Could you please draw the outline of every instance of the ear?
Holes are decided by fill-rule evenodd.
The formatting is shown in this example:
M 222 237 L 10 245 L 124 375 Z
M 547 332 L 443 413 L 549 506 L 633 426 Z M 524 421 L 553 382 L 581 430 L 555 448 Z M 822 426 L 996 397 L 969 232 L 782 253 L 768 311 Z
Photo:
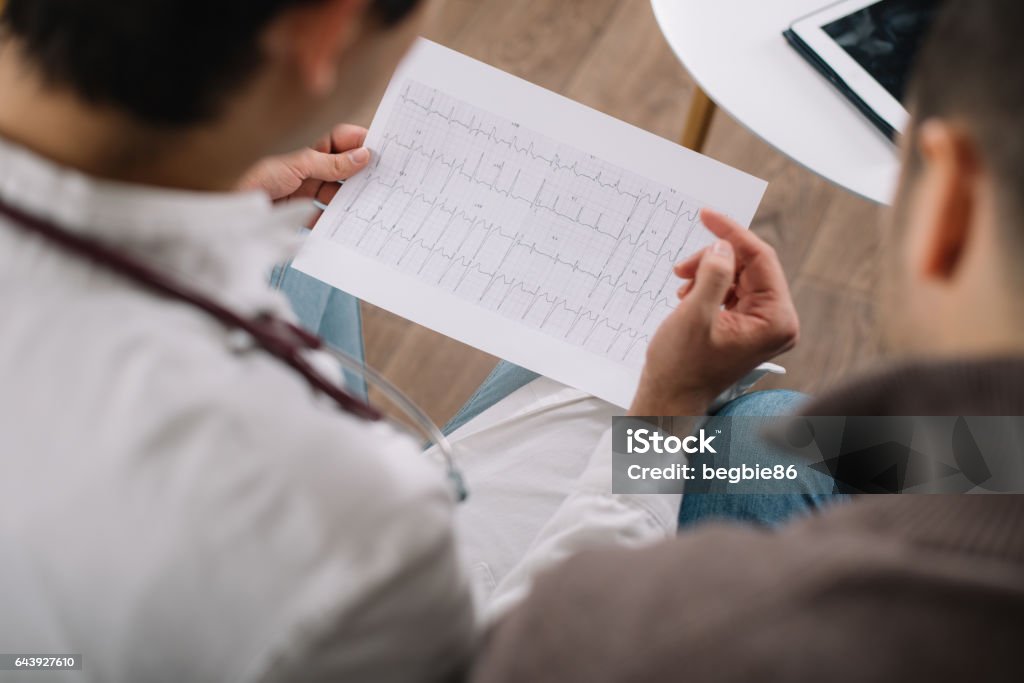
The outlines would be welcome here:
M 945 121 L 929 120 L 921 124 L 918 136 L 918 150 L 922 160 L 922 167 L 919 201 L 923 204 L 926 228 L 922 246 L 922 274 L 928 278 L 947 280 L 953 276 L 965 253 L 972 235 L 974 211 L 978 198 L 978 154 L 973 138 L 964 130 Z
M 362 14 L 367 4 L 366 0 L 321 0 L 314 3 L 305 3 L 287 13 L 278 28 L 274 43 L 284 48 L 295 68 L 301 81 L 313 95 L 327 95 L 334 87 L 337 79 L 339 58 L 356 39 L 362 20 Z

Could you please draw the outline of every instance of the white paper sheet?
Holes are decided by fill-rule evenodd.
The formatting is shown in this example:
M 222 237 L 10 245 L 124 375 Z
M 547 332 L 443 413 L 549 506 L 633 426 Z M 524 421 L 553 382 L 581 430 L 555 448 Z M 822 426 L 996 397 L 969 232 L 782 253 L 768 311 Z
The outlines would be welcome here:
M 625 407 L 633 397 L 649 337 L 675 304 L 679 281 L 671 272 L 672 265 L 714 240 L 697 218 L 700 207 L 714 207 L 748 226 L 767 186 L 760 180 L 422 38 L 396 72 L 374 118 L 366 143 L 374 155 L 369 168 L 344 184 L 316 226 L 294 265 L 297 269 L 387 310 L 485 351 Z

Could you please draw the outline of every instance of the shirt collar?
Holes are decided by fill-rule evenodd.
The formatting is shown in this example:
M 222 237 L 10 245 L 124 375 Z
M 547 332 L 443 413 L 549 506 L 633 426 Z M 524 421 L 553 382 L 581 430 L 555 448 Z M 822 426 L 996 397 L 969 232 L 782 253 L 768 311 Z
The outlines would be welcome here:
M 230 300 L 236 305 L 250 307 L 267 298 L 267 278 L 274 265 L 290 259 L 298 245 L 297 232 L 313 212 L 312 202 L 302 201 L 274 204 L 261 192 L 214 193 L 171 189 L 98 179 L 54 163 L 19 146 L 0 139 L 0 197 L 13 206 L 71 231 L 85 233 L 134 253 L 172 274 Z

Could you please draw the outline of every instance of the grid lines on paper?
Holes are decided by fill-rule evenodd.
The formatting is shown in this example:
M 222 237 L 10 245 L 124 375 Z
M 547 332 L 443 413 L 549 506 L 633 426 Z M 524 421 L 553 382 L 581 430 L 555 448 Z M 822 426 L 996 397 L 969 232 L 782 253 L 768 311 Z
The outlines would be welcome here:
M 639 367 L 651 334 L 674 306 L 679 280 L 672 275 L 672 265 L 710 243 L 710 234 L 699 225 L 698 204 L 675 189 L 656 183 L 414 80 L 403 82 L 369 168 L 345 184 L 336 199 L 344 209 L 327 231 L 331 239 L 460 298 L 615 361 Z

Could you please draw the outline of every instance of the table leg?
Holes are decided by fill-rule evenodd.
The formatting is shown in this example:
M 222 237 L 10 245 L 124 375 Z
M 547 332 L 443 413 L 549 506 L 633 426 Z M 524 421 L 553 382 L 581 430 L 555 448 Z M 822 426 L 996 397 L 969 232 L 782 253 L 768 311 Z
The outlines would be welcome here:
M 713 117 L 717 109 L 715 104 L 700 87 L 695 86 L 692 100 L 689 109 L 683 132 L 679 144 L 698 152 L 702 151 L 708 134 Z

